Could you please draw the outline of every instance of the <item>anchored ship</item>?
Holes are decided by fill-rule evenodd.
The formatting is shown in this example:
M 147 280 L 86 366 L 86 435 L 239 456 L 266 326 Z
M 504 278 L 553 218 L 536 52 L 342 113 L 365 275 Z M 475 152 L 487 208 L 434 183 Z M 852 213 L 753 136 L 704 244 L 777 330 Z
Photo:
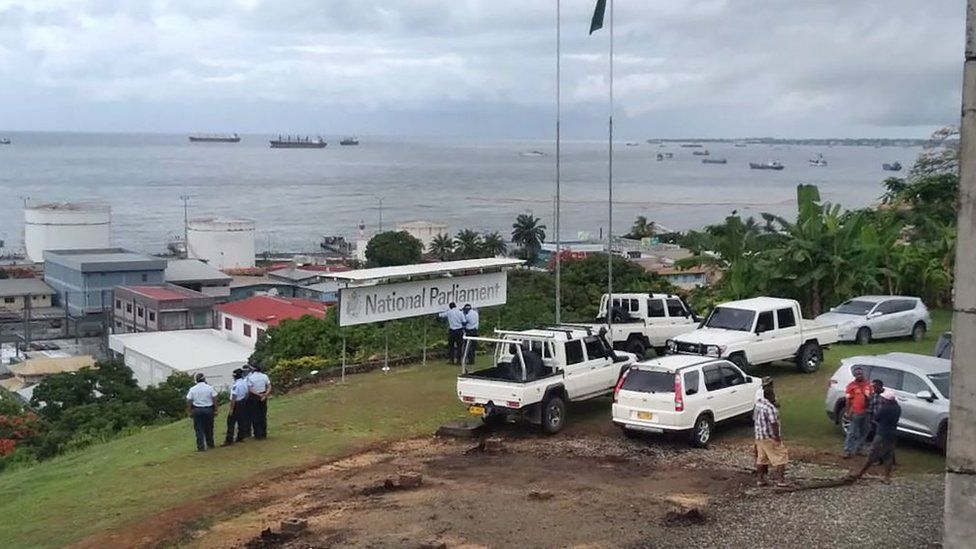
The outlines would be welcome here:
M 360 144 L 358 138 L 352 137 L 346 137 L 341 140 L 340 143 L 341 146 L 355 146 Z
M 319 136 L 313 139 L 307 136 L 303 137 L 299 136 L 283 136 L 279 135 L 277 139 L 270 140 L 270 144 L 271 148 L 325 148 L 328 144 Z
M 236 133 L 229 135 L 199 135 L 189 136 L 189 141 L 192 143 L 202 142 L 217 143 L 237 143 L 241 141 L 240 136 Z
M 773 161 L 771 162 L 757 163 L 751 162 L 749 163 L 750 169 L 759 170 L 784 170 L 784 165 L 777 161 Z

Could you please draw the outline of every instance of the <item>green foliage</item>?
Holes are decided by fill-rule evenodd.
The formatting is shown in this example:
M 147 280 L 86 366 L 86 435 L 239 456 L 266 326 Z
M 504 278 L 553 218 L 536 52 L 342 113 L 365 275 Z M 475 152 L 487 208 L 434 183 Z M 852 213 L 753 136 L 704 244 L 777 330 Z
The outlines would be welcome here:
M 421 260 L 423 248 L 422 242 L 405 231 L 388 231 L 377 234 L 368 242 L 365 253 L 369 267 L 380 267 L 404 265 L 417 263 Z
M 438 234 L 431 241 L 428 252 L 432 257 L 441 261 L 446 261 L 452 258 L 454 253 L 455 243 L 453 239 L 448 234 Z
M 507 245 L 498 231 L 481 234 L 469 229 L 462 229 L 453 239 L 445 234 L 439 234 L 433 238 L 428 250 L 428 256 L 441 261 L 484 258 L 493 257 L 503 255 L 507 252 Z
M 191 375 L 181 372 L 174 372 L 161 384 L 146 388 L 144 394 L 144 401 L 157 417 L 165 419 L 178 419 L 186 416 L 187 410 L 185 398 L 188 390 L 195 383 Z
M 656 232 L 656 223 L 648 220 L 646 216 L 641 215 L 637 217 L 629 233 L 624 237 L 637 240 L 654 236 Z
M 499 232 L 495 231 L 494 232 L 484 233 L 482 240 L 482 251 L 483 257 L 493 257 L 505 255 L 507 252 L 507 245 Z
M 512 226 L 513 230 L 511 234 L 512 242 L 517 245 L 521 246 L 523 259 L 526 259 L 529 265 L 533 265 L 537 261 L 540 250 L 546 236 L 545 230 L 547 226 L 540 224 L 540 219 L 535 217 L 531 214 L 519 214 Z
M 30 402 L 32 407 L 39 410 L 40 415 L 50 421 L 56 421 L 66 409 L 96 402 L 98 397 L 95 393 L 97 383 L 95 370 L 89 369 L 84 369 L 73 373 L 62 373 L 46 377 L 34 390 Z
M 470 229 L 465 229 L 457 233 L 455 238 L 454 259 L 475 259 L 483 256 L 483 245 L 481 235 Z
M 606 254 L 593 254 L 583 259 L 569 262 L 564 266 L 562 276 L 562 301 L 566 318 L 577 320 L 591 320 L 597 316 L 601 296 L 607 291 L 608 266 Z M 613 292 L 674 292 L 675 288 L 657 274 L 648 272 L 638 264 L 619 256 L 614 255 L 612 259 L 613 279 Z
M 317 356 L 305 356 L 299 358 L 278 360 L 268 373 L 273 385 L 276 389 L 285 390 L 300 385 L 308 380 L 313 379 L 319 375 L 323 375 L 336 366 L 337 362 L 333 359 Z

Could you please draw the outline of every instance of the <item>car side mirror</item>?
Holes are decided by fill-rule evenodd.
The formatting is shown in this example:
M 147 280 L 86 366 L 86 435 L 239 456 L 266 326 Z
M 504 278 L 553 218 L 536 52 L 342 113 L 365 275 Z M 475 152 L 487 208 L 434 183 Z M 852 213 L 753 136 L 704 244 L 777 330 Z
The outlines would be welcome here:
M 747 384 L 751 384 L 753 382 L 753 378 L 751 376 L 747 376 L 745 379 L 745 383 Z
M 917 392 L 915 396 L 919 399 L 924 400 L 931 402 L 935 400 L 934 396 L 931 392 L 927 390 Z

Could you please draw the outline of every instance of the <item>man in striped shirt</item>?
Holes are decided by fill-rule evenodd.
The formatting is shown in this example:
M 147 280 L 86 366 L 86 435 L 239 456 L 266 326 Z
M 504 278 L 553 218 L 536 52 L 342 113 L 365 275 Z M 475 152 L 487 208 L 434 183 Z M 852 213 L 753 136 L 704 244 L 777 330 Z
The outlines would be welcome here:
M 775 395 L 771 386 L 763 388 L 763 397 L 756 401 L 753 415 L 755 430 L 755 445 L 757 460 L 758 486 L 765 486 L 769 484 L 766 476 L 772 466 L 774 483 L 779 487 L 789 486 L 785 480 L 785 467 L 788 462 L 788 452 L 781 439 L 779 414 L 775 404 Z

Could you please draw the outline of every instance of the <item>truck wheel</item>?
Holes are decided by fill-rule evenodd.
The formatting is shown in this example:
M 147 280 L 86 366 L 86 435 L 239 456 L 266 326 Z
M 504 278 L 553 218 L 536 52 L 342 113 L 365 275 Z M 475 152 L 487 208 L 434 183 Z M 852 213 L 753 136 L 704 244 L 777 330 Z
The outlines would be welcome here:
M 553 395 L 546 398 L 542 404 L 541 416 L 541 424 L 544 431 L 550 434 L 554 434 L 559 432 L 563 428 L 566 414 L 566 406 L 562 397 L 558 395 Z
M 744 355 L 740 353 L 735 354 L 730 356 L 729 360 L 744 372 L 748 372 L 751 368 L 750 364 Z
M 866 327 L 861 327 L 857 332 L 855 338 L 855 342 L 859 345 L 865 345 L 871 342 L 871 330 Z
M 638 360 L 644 360 L 646 357 L 646 348 L 643 342 L 638 339 L 634 338 L 629 341 L 626 348 L 626 351 L 633 354 L 637 356 Z
M 710 415 L 702 414 L 696 420 L 693 428 L 690 433 L 690 443 L 693 447 L 700 448 L 706 448 L 710 440 L 714 426 L 714 423 Z
M 914 342 L 918 342 L 922 341 L 926 334 L 926 328 L 924 323 L 920 321 L 915 324 L 912 330 L 911 336 Z
M 815 373 L 819 368 L 823 361 L 823 353 L 819 344 L 815 342 L 810 342 L 803 345 L 797 355 L 796 360 L 796 369 L 802 373 Z

